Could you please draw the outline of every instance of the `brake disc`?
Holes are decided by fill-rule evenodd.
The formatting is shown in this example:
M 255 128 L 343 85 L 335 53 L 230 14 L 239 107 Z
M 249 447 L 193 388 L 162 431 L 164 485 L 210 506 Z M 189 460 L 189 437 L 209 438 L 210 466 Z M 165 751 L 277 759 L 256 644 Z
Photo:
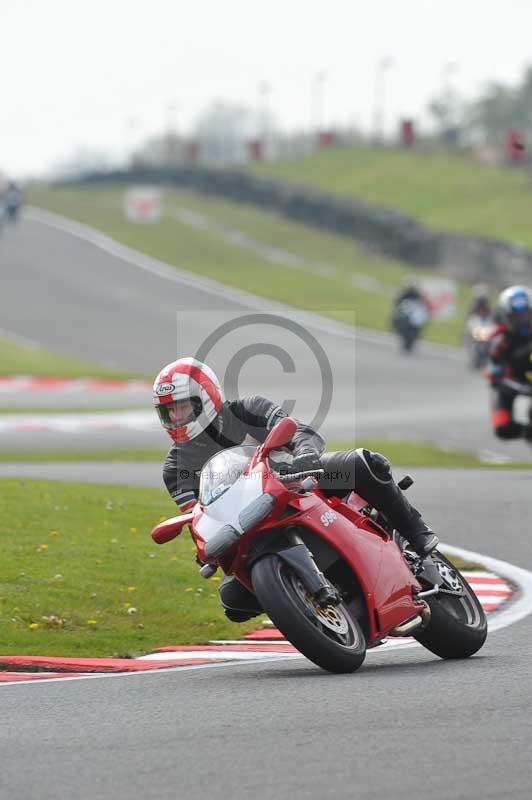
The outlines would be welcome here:
M 293 583 L 300 598 L 304 601 L 307 606 L 311 608 L 314 614 L 319 619 L 320 623 L 338 635 L 344 635 L 348 632 L 349 628 L 347 620 L 341 608 L 332 605 L 320 606 L 304 586 L 299 579 L 293 579 Z

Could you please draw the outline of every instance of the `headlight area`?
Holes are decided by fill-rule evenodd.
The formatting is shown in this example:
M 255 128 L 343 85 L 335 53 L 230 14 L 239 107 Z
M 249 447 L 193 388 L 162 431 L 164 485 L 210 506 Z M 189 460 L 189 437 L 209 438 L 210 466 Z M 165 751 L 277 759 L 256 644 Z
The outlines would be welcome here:
M 208 561 L 217 561 L 228 549 L 234 545 L 239 538 L 241 534 L 250 530 L 269 515 L 275 506 L 275 497 L 267 492 L 254 500 L 240 512 L 238 521 L 241 528 L 241 532 L 229 524 L 224 525 L 213 537 L 206 542 L 204 550 L 205 556 Z

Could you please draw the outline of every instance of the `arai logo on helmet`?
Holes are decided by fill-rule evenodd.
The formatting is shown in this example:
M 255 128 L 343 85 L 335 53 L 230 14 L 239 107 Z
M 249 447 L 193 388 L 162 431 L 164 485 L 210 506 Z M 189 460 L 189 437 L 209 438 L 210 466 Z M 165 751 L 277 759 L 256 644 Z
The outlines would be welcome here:
M 175 385 L 172 383 L 165 383 L 159 384 L 156 388 L 156 394 L 160 396 L 163 395 L 172 394 L 175 390 Z

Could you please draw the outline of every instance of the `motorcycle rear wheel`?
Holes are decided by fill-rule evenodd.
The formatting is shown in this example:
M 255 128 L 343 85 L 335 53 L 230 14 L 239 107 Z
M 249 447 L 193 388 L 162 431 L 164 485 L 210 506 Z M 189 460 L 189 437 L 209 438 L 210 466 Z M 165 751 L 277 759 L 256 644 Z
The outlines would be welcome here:
M 429 624 L 421 633 L 414 637 L 423 646 L 440 657 L 446 659 L 466 658 L 477 652 L 483 645 L 487 636 L 487 620 L 483 609 L 476 595 L 470 585 L 453 564 L 437 552 L 432 555 L 440 564 L 450 569 L 458 582 L 463 593 L 461 596 L 442 592 L 425 598 L 431 610 L 431 619 Z
M 295 571 L 274 553 L 261 558 L 254 566 L 252 572 L 253 587 L 262 606 L 274 624 L 295 647 L 310 660 L 322 668 L 335 673 L 346 673 L 356 671 L 365 660 L 366 642 L 360 626 L 344 604 L 322 608 L 315 603 Z

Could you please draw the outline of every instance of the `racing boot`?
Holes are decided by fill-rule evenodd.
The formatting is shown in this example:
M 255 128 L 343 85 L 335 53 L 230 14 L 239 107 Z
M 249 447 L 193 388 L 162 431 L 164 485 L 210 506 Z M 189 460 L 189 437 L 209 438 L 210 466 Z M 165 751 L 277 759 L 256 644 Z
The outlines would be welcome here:
M 243 622 L 264 613 L 262 608 L 256 596 L 250 591 L 234 576 L 227 576 L 220 585 L 219 593 L 220 599 L 224 609 L 226 617 L 233 622 Z
M 419 511 L 412 506 L 393 479 L 389 462 L 383 455 L 364 449 L 357 449 L 355 468 L 356 491 L 363 497 L 375 508 L 386 517 L 388 521 L 409 543 L 419 556 L 424 557 L 430 554 L 437 546 L 440 539 L 423 520 Z

